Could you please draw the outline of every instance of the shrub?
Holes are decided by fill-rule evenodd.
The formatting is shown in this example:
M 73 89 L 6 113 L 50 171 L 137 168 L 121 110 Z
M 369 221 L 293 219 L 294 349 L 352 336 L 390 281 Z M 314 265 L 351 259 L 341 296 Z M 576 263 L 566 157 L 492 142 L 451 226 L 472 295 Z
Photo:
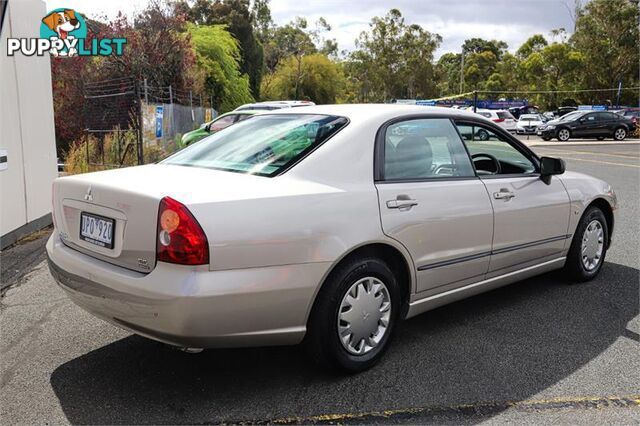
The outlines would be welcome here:
M 77 174 L 120 167 L 125 167 L 137 165 L 137 159 L 136 144 L 137 136 L 134 131 L 120 132 L 119 138 L 115 133 L 106 135 L 102 141 L 91 134 L 72 144 L 65 156 L 65 174 Z M 170 143 L 165 150 L 161 146 L 151 145 L 145 146 L 143 150 L 144 163 L 146 164 L 158 162 L 172 153 L 176 148 L 174 143 Z

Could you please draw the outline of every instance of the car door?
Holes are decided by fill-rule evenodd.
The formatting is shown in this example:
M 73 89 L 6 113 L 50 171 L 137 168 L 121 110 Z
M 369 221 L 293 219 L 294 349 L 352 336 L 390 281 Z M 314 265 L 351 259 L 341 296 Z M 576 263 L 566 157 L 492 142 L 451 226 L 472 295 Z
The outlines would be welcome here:
M 377 133 L 375 173 L 382 227 L 385 234 L 403 244 L 411 254 L 417 273 L 417 291 L 425 295 L 482 280 L 488 268 L 493 230 L 493 215 L 491 203 L 485 187 L 473 170 L 471 162 L 453 123 L 447 118 L 414 118 L 401 119 L 386 125 Z
M 600 112 L 596 114 L 598 115 L 597 122 L 598 120 L 597 135 L 600 136 L 610 136 L 612 135 L 617 123 L 616 121 L 616 117 L 614 113 L 608 112 Z
M 538 160 L 530 151 L 516 140 L 497 129 L 493 129 L 488 125 L 462 121 L 456 121 L 461 133 L 473 131 L 479 127 L 485 130 L 489 135 L 488 141 L 465 140 L 465 144 L 471 155 L 476 172 L 486 187 L 493 207 L 494 215 L 494 227 L 491 260 L 487 277 L 495 276 L 558 257 L 570 240 L 568 229 L 570 209 L 568 193 L 559 178 L 553 176 L 545 182 L 540 178 Z
M 598 119 L 598 113 L 589 113 L 584 115 L 577 120 L 572 127 L 572 136 L 577 137 L 595 137 L 598 133 L 598 129 L 600 125 L 600 121 Z

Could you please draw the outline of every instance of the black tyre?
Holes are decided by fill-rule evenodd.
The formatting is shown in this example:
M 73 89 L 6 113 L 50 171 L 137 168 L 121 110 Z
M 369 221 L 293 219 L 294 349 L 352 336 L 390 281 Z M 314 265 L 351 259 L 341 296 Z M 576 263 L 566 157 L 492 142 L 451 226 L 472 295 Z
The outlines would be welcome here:
M 604 262 L 608 246 L 609 231 L 606 219 L 604 213 L 598 207 L 590 207 L 585 212 L 579 222 L 572 240 L 571 246 L 569 251 L 564 269 L 570 279 L 577 282 L 583 282 L 591 280 L 597 276 Z
M 571 136 L 571 133 L 569 129 L 565 128 L 562 128 L 557 131 L 557 136 L 558 140 L 564 142 L 569 140 Z
M 401 306 L 401 293 L 395 276 L 386 263 L 375 257 L 351 259 L 340 265 L 330 275 L 317 296 L 308 324 L 307 334 L 305 338 L 305 348 L 313 360 L 322 367 L 354 373 L 368 369 L 378 362 L 388 347 L 398 318 Z
M 486 131 L 482 129 L 477 132 L 478 139 L 482 141 L 487 141 L 489 138 L 489 133 Z
M 598 139 L 596 140 L 601 141 L 605 139 L 605 137 L 601 136 L 600 136 L 596 138 Z
M 622 141 L 626 138 L 627 134 L 627 130 L 623 127 L 618 127 L 620 128 L 615 129 L 613 135 L 613 139 L 617 141 Z

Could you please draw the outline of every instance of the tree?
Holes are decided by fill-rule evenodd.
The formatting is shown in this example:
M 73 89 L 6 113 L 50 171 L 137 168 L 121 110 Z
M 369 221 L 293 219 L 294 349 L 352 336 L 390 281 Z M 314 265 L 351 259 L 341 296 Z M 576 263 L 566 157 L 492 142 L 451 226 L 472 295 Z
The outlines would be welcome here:
M 188 28 L 192 38 L 197 57 L 197 64 L 204 77 L 205 89 L 209 96 L 213 96 L 214 102 L 221 112 L 229 111 L 241 104 L 252 102 L 249 79 L 245 74 L 241 74 L 239 68 L 240 54 L 238 41 L 227 31 L 225 25 L 214 25 L 210 26 L 202 25 L 198 26 L 191 24 Z
M 638 48 L 640 44 L 639 23 L 639 9 L 637 0 L 592 0 L 580 9 L 576 21 L 576 29 L 570 40 L 574 47 L 583 54 L 584 58 L 583 76 L 582 81 L 583 87 L 594 88 L 615 88 L 621 80 L 625 86 L 638 86 L 639 82 L 638 70 L 640 66 L 640 53 Z M 623 101 L 631 103 L 636 101 L 632 92 L 623 92 Z M 598 100 L 592 95 L 583 96 L 583 100 L 587 101 Z
M 276 100 L 283 99 L 304 99 L 313 101 L 319 104 L 335 103 L 343 94 L 345 81 L 341 67 L 326 56 L 320 53 L 315 53 L 301 57 L 300 63 L 293 55 L 282 61 L 272 76 L 272 80 L 268 87 L 263 84 L 263 98 Z
M 392 9 L 383 17 L 374 17 L 371 22 L 369 31 L 362 32 L 356 42 L 356 50 L 350 54 L 348 69 L 362 77 L 361 85 L 362 97 L 375 101 L 381 101 L 411 96 L 420 97 L 432 97 L 435 93 L 435 84 L 430 80 L 434 80 L 433 53 L 442 40 L 440 36 L 429 32 L 417 25 L 406 25 L 400 10 Z
M 522 59 L 526 58 L 533 53 L 541 51 L 544 47 L 548 45 L 547 40 L 540 34 L 535 34 L 524 42 L 521 46 L 517 51 L 517 56 Z
M 174 10 L 178 13 L 186 14 L 188 21 L 202 25 L 211 25 L 220 24 L 227 25 L 227 29 L 239 42 L 241 55 L 240 62 L 240 72 L 249 76 L 251 91 L 254 98 L 259 98 L 263 67 L 263 49 L 254 32 L 254 15 L 249 8 L 250 0 L 196 0 L 191 7 L 186 0 L 180 0 L 174 4 Z

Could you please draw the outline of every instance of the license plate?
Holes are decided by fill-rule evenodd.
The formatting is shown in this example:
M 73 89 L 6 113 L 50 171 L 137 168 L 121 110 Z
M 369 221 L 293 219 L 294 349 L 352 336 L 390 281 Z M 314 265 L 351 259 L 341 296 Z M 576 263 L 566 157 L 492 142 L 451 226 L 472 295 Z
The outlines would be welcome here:
M 542 132 L 541 131 L 537 131 L 537 135 L 542 135 Z
M 80 235 L 80 239 L 99 246 L 111 249 L 113 248 L 113 239 L 115 224 L 114 219 L 84 212 L 81 212 Z

